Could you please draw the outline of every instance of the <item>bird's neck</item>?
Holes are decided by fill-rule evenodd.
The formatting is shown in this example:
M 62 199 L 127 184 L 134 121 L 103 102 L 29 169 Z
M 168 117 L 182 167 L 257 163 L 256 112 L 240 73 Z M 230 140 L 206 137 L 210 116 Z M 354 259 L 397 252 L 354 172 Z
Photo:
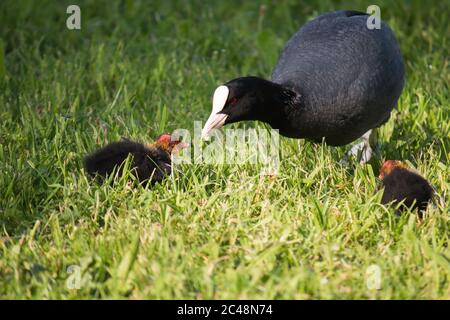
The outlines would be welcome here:
M 289 120 L 292 116 L 292 113 L 299 109 L 301 106 L 300 94 L 285 86 L 269 81 L 267 81 L 261 91 L 261 100 L 260 102 L 262 107 L 261 118 L 259 120 L 268 123 L 274 128 L 279 128 L 288 125 Z

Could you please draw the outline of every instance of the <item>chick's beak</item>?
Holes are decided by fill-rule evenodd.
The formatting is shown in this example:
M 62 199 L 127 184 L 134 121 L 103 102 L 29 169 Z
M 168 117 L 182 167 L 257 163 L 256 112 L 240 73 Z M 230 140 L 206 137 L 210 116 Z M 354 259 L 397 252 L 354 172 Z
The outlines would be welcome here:
M 219 128 L 223 126 L 228 116 L 227 114 L 220 113 L 225 106 L 227 99 L 228 99 L 229 89 L 227 86 L 223 85 L 217 88 L 214 93 L 213 100 L 213 105 L 212 112 L 205 124 L 202 131 L 202 138 L 204 138 L 214 129 Z
M 173 152 L 177 153 L 184 149 L 185 149 L 189 147 L 189 143 L 188 143 L 181 141 L 175 141 L 173 144 Z

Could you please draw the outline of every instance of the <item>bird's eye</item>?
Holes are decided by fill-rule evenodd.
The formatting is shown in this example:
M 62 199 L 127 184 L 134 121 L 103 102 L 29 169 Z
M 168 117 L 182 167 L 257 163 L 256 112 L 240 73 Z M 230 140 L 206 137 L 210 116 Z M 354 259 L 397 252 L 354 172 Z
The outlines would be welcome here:
M 237 104 L 238 100 L 238 98 L 234 97 L 230 100 L 229 104 L 232 105 L 233 105 Z

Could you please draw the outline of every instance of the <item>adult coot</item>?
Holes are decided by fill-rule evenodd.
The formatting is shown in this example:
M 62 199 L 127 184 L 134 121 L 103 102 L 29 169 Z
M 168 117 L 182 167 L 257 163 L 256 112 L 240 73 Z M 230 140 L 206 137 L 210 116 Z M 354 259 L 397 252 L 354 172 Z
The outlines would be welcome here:
M 346 145 L 360 137 L 364 137 L 364 145 L 369 148 L 368 142 L 371 129 L 378 127 L 389 119 L 391 111 L 395 107 L 404 85 L 404 66 L 398 43 L 392 31 L 386 23 L 381 22 L 381 29 L 369 29 L 367 26 L 368 14 L 354 11 L 338 11 L 324 14 L 305 24 L 287 43 L 273 71 L 272 81 L 256 77 L 243 77 L 234 79 L 217 88 L 213 98 L 213 110 L 202 131 L 202 136 L 206 136 L 213 129 L 231 123 L 247 120 L 257 120 L 267 123 L 279 131 L 281 135 L 293 138 L 303 138 L 317 142 L 324 140 L 332 146 Z

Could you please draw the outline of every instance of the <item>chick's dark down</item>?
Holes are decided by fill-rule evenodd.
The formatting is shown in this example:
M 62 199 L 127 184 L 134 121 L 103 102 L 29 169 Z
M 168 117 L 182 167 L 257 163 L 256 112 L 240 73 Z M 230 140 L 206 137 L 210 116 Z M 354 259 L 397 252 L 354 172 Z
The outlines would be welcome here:
M 384 191 L 381 202 L 384 204 L 393 203 L 395 204 L 404 200 L 404 207 L 412 208 L 413 210 L 418 209 L 420 213 L 425 210 L 433 195 L 433 190 L 428 181 L 419 175 L 404 168 L 395 168 L 387 175 L 386 175 L 382 181 L 384 186 Z
M 111 143 L 104 147 L 85 157 L 84 162 L 86 170 L 92 176 L 98 175 L 104 178 L 112 173 L 117 169 L 121 175 L 123 164 L 129 155 L 131 155 L 131 166 L 130 166 L 140 182 L 146 182 L 150 179 L 151 184 L 162 181 L 171 171 L 171 164 L 170 153 L 161 148 L 153 147 L 148 147 L 141 143 L 128 140 L 116 142 Z

